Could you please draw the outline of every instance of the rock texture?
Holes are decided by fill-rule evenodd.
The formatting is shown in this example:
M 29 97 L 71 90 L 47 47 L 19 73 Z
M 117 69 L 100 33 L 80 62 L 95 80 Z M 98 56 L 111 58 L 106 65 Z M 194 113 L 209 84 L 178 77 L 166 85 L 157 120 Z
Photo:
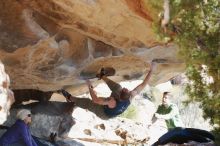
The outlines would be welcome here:
M 158 65 L 158 69 L 155 73 L 150 83 L 154 85 L 166 81 L 184 71 L 184 66 L 183 62 L 177 59 L 177 48 L 174 44 L 165 45 L 156 40 L 156 36 L 153 32 L 152 23 L 154 20 L 155 12 L 150 9 L 145 1 L 141 0 L 134 1 L 124 0 L 119 1 L 113 0 L 108 0 L 104 1 L 98 0 L 31 0 L 8 0 L 0 2 L 0 59 L 4 63 L 12 81 L 11 86 L 14 89 L 35 89 L 45 91 L 51 91 L 59 89 L 63 87 L 74 87 L 74 94 L 81 94 L 84 90 L 83 86 L 84 82 L 80 76 L 80 72 L 85 71 L 96 73 L 102 66 L 107 66 L 114 67 L 117 72 L 113 78 L 118 81 L 123 80 L 130 80 L 140 78 L 148 71 L 151 60 L 156 58 L 167 59 L 166 63 Z
M 1 61 L 0 64 L 0 125 L 4 123 L 7 119 L 8 114 L 9 116 L 9 111 L 11 107 L 11 106 L 14 102 L 15 101 L 13 93 L 9 88 L 10 84 L 10 79 L 8 75 L 5 71 L 5 68 Z

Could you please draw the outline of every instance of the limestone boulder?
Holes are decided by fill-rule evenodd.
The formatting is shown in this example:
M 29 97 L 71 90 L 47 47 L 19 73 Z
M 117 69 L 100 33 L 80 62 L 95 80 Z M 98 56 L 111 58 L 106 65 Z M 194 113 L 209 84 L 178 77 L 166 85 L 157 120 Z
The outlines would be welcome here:
M 9 116 L 9 111 L 11 107 L 11 106 L 15 101 L 13 92 L 9 89 L 10 84 L 10 80 L 9 75 L 5 72 L 5 68 L 3 64 L 2 63 L 1 61 L 0 63 L 0 124 L 3 124 L 7 119 L 8 114 Z
M 53 91 L 61 88 L 72 87 L 74 94 L 78 95 L 85 91 L 85 82 L 80 75 L 82 71 L 97 73 L 101 67 L 112 67 L 116 69 L 116 74 L 111 78 L 117 81 L 139 79 L 143 78 L 149 69 L 149 63 L 156 58 L 167 60 L 163 64 L 159 64 L 150 82 L 151 86 L 159 83 L 164 82 L 184 71 L 184 63 L 176 58 L 178 49 L 174 44 L 164 44 L 157 40 L 152 27 L 152 22 L 154 22 L 155 12 L 149 8 L 145 0 L 134 1 L 124 0 L 120 1 L 110 0 L 103 1 L 97 0 L 65 0 L 61 1 L 53 0 L 34 0 L 30 1 L 26 0 L 8 0 L 0 2 L 0 59 L 5 65 L 7 71 L 11 78 L 11 87 L 14 89 L 33 89 L 45 91 Z M 92 80 L 97 83 L 96 79 Z

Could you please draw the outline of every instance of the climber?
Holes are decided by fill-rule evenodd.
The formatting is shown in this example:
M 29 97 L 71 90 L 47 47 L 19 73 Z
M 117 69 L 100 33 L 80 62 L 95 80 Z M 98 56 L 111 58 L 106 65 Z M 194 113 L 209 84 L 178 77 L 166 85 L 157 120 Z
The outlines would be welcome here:
M 104 80 L 112 91 L 112 92 L 109 98 L 105 98 L 97 97 L 92 85 L 91 84 L 89 80 L 86 81 L 87 83 L 92 100 L 91 100 L 87 98 L 78 98 L 72 95 L 66 91 L 62 89 L 57 91 L 59 92 L 57 93 L 62 93 L 64 97 L 66 97 L 67 102 L 73 102 L 77 104 L 75 105 L 89 110 L 93 112 L 98 116 L 102 118 L 104 117 L 102 116 L 106 116 L 106 118 L 114 117 L 122 113 L 127 109 L 130 104 L 130 102 L 134 96 L 140 93 L 142 89 L 146 86 L 155 67 L 155 63 L 153 60 L 151 64 L 150 70 L 145 78 L 143 82 L 130 92 L 127 88 L 123 88 L 117 83 L 109 79 L 104 75 L 106 74 L 105 70 L 101 69 L 101 72 L 96 76 Z M 100 110 L 103 110 L 103 105 L 104 107 L 104 113 L 100 112 Z
M 148 73 L 143 82 L 131 91 L 130 91 L 126 88 L 122 88 L 121 85 L 111 80 L 105 76 L 105 70 L 102 69 L 100 73 L 96 76 L 99 77 L 101 79 L 103 79 L 111 90 L 112 92 L 110 96 L 111 97 L 106 98 L 98 97 L 97 96 L 90 81 L 88 80 L 87 79 L 87 83 L 91 97 L 92 97 L 92 101 L 97 104 L 105 106 L 104 107 L 104 113 L 109 117 L 114 117 L 122 113 L 127 109 L 130 104 L 131 100 L 138 94 L 142 91 L 147 84 L 155 67 L 155 62 L 152 61 L 149 72 Z

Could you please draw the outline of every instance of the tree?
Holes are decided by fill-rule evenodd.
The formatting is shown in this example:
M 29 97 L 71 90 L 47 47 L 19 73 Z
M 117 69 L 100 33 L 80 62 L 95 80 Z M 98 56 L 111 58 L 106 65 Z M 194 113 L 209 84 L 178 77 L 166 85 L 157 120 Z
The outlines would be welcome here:
M 205 118 L 210 118 L 211 124 L 213 124 L 216 128 L 214 133 L 216 134 L 216 138 L 220 138 L 220 0 L 169 0 L 169 8 L 167 9 L 163 7 L 163 0 L 153 1 L 155 0 L 149 0 L 150 6 L 158 12 L 162 10 L 165 13 L 161 15 L 155 23 L 156 33 L 165 41 L 171 41 L 179 45 L 179 53 L 181 57 L 185 62 L 187 67 L 186 70 L 186 75 L 190 81 L 186 87 L 186 91 L 191 99 L 191 101 L 200 101 L 203 110 Z M 162 28 L 161 22 L 166 18 L 168 18 L 164 16 L 169 9 L 169 22 Z M 216 141 L 220 143 L 220 139 Z M 212 79 L 213 81 L 209 80 Z

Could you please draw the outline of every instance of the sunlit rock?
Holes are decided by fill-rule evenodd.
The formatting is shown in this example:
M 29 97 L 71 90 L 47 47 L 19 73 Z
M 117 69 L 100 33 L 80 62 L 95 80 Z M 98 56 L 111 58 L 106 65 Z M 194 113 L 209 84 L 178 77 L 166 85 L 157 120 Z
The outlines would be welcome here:
M 177 59 L 177 46 L 170 44 L 164 44 L 157 40 L 152 27 L 153 18 L 155 14 L 148 6 L 146 2 L 138 1 L 118 1 L 110 0 L 106 1 L 86 0 L 75 0 L 57 1 L 51 0 L 43 1 L 35 0 L 31 1 L 21 0 L 9 0 L 0 2 L 0 58 L 5 65 L 6 69 L 10 76 L 12 81 L 11 86 L 14 89 L 34 89 L 44 91 L 53 91 L 65 87 L 72 87 L 74 94 L 79 94 L 84 93 L 85 81 L 80 78 L 80 73 L 84 70 L 91 70 L 95 73 L 103 66 L 112 67 L 116 69 L 116 75 L 112 77 L 115 81 L 142 79 L 149 70 L 149 63 L 156 58 L 167 60 L 162 64 L 158 64 L 158 68 L 153 75 L 150 84 L 153 85 L 164 82 L 184 71 L 184 63 Z

